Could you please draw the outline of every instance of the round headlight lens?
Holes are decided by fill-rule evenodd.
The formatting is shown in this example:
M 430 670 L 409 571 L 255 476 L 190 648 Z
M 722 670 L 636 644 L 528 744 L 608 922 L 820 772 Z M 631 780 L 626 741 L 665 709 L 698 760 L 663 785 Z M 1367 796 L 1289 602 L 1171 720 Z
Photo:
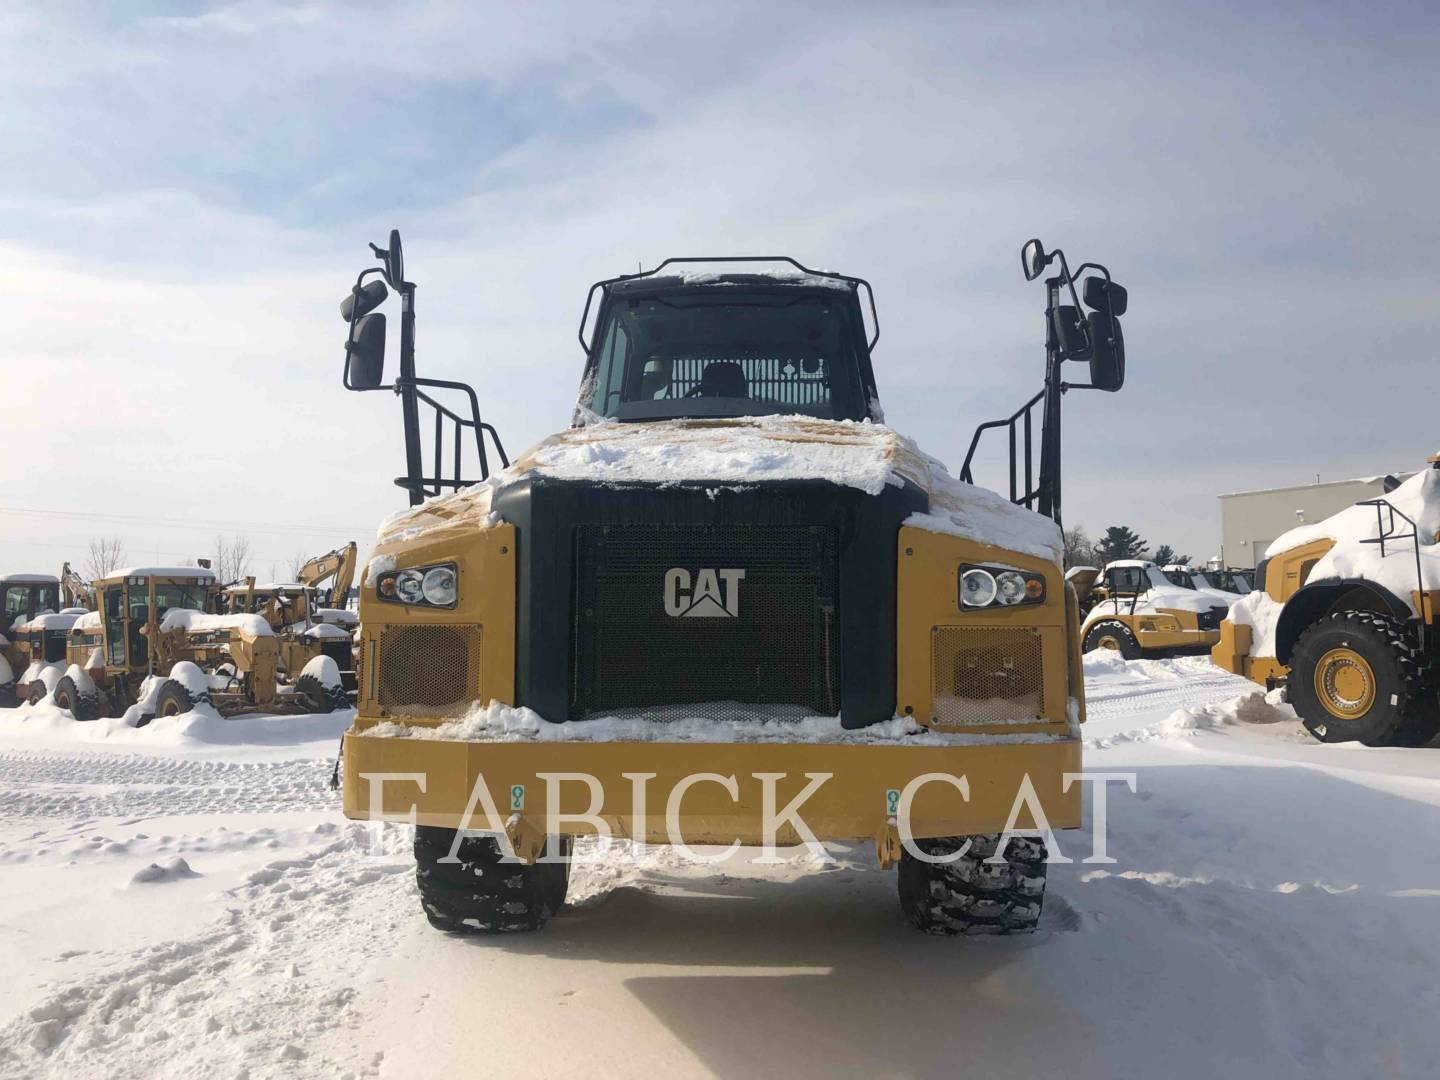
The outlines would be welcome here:
M 1018 604 L 1026 597 L 1026 581 L 1023 575 L 1013 571 L 1005 571 L 997 576 L 998 593 L 1000 602 L 1006 605 Z
M 426 572 L 423 579 L 422 590 L 424 599 L 433 605 L 449 607 L 455 603 L 457 595 L 456 573 L 449 567 L 435 567 Z
M 422 598 L 423 578 L 420 572 L 416 570 L 404 570 L 397 574 L 395 580 L 397 596 L 403 601 L 409 603 L 419 602 Z
M 973 567 L 962 574 L 960 591 L 963 604 L 973 607 L 986 607 L 995 600 L 998 586 L 995 577 L 985 570 Z

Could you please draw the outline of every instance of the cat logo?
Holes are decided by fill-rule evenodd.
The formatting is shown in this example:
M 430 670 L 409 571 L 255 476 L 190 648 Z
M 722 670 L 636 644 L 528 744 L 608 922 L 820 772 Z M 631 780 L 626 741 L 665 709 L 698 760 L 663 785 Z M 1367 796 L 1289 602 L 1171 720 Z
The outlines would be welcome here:
M 677 567 L 667 570 L 664 580 L 664 604 L 666 615 L 674 617 L 721 618 L 739 618 L 739 582 L 745 578 L 746 570 L 737 568 L 714 569 L 702 567 L 695 575 L 692 589 L 692 575 L 687 569 Z

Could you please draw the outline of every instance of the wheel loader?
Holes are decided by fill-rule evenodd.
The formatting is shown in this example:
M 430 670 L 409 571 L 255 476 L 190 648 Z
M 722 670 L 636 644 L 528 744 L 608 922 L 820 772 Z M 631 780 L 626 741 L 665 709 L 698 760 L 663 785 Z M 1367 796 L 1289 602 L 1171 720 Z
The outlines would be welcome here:
M 75 616 L 68 630 L 63 675 L 56 664 L 27 689 L 30 703 L 48 699 L 80 721 L 127 716 L 138 726 L 157 716 L 178 715 L 206 702 L 223 716 L 244 712 L 313 712 L 334 709 L 339 681 L 319 664 L 302 671 L 292 686 L 278 684 L 279 644 L 269 625 L 256 614 L 215 614 L 215 577 L 209 569 L 195 567 L 139 567 L 116 570 L 92 583 L 100 609 Z
M 1431 742 L 1440 731 L 1440 684 L 1436 663 L 1440 650 L 1435 604 L 1440 600 L 1440 457 L 1431 457 L 1430 467 L 1402 482 L 1387 477 L 1385 495 L 1360 502 L 1319 523 L 1295 528 L 1272 543 L 1254 573 L 1258 589 L 1233 604 L 1211 654 L 1214 664 L 1283 694 L 1312 736 L 1325 743 L 1357 741 L 1370 746 L 1419 746 Z
M 1228 608 L 1228 600 L 1219 593 L 1175 583 L 1158 565 L 1146 560 L 1118 560 L 1107 563 L 1103 570 L 1090 567 L 1073 567 L 1066 577 L 1079 596 L 1084 615 L 1082 629 L 1083 651 L 1112 650 L 1127 659 L 1169 656 L 1208 651 L 1219 639 L 1220 624 Z
M 572 839 L 593 834 L 661 844 L 778 846 L 829 841 L 873 842 L 881 866 L 897 867 L 901 910 L 922 930 L 941 934 L 1032 930 L 1042 907 L 1048 831 L 1081 825 L 1079 722 L 1084 718 L 1078 610 L 1059 568 L 1061 363 L 1089 362 L 1091 388 L 1115 391 L 1122 385 L 1124 291 L 1098 263 L 1071 270 L 1064 254 L 1030 240 L 1021 251 L 1026 280 L 1047 276 L 1045 387 L 1013 415 L 977 428 L 959 481 L 882 422 L 873 359 L 879 331 L 872 288 L 863 278 L 812 270 L 792 258 L 677 259 L 593 285 L 578 333 L 584 360 L 572 424 L 511 463 L 468 384 L 418 377 L 413 354 L 416 286 L 406 279 L 400 239 L 395 231 L 340 307 L 349 327 L 343 381 L 347 390 L 391 392 L 401 400 L 409 510 L 386 521 L 362 580 L 359 712 L 342 748 L 344 812 L 352 818 L 413 821 L 421 907 L 434 927 L 457 933 L 538 929 L 564 901 Z M 982 436 L 996 429 L 1009 436 L 1010 499 L 973 485 L 970 473 Z M 384 301 L 399 293 L 399 374 L 386 382 Z

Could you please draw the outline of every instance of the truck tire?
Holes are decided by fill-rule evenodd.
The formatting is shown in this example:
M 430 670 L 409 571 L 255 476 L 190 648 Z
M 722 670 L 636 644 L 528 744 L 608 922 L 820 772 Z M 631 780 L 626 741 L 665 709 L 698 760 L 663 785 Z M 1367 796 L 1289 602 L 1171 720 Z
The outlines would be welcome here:
M 155 698 L 154 717 L 160 717 L 178 715 L 191 711 L 197 703 L 182 684 L 172 679 L 166 679 Z
M 81 722 L 94 721 L 100 717 L 102 710 L 102 704 L 98 693 L 82 691 L 68 674 L 60 679 L 54 691 L 54 702 L 56 707 L 69 712 L 74 720 Z
M 1296 641 L 1286 682 L 1288 699 L 1309 732 L 1320 741 L 1331 743 L 1358 741 L 1368 746 L 1423 746 L 1440 733 L 1440 703 L 1426 664 L 1406 624 L 1392 616 L 1368 611 L 1346 611 L 1330 614 L 1308 627 Z
M 1140 658 L 1142 654 L 1141 646 L 1132 631 L 1123 623 L 1112 621 L 1101 621 L 1093 625 L 1085 634 L 1082 651 L 1089 652 L 1098 649 L 1107 649 L 1119 652 L 1124 659 L 1131 660 Z
M 914 925 L 927 933 L 940 935 L 1021 933 L 1033 931 L 1038 926 L 1043 900 L 1047 865 L 1045 843 L 1039 838 L 1011 837 L 1002 863 L 986 863 L 995 853 L 1001 836 L 993 834 L 968 837 L 950 837 L 915 841 L 915 846 L 929 856 L 945 856 L 960 850 L 968 839 L 970 847 L 962 857 L 946 864 L 928 863 L 904 850 L 897 875 L 901 909 Z
M 470 835 L 461 839 L 456 862 L 443 862 L 455 840 L 456 830 L 418 825 L 414 844 L 417 883 L 425 916 L 434 928 L 455 934 L 496 933 L 539 930 L 563 903 L 568 881 L 568 863 L 526 865 L 501 862 L 501 851 L 494 837 Z M 546 848 L 568 853 L 567 845 Z
M 30 683 L 27 693 L 26 698 L 27 703 L 31 705 L 41 704 L 50 693 L 42 680 L 36 679 Z
M 303 674 L 295 683 L 295 692 L 306 704 L 312 713 L 325 714 L 350 707 L 349 696 L 342 685 L 326 686 L 317 678 Z

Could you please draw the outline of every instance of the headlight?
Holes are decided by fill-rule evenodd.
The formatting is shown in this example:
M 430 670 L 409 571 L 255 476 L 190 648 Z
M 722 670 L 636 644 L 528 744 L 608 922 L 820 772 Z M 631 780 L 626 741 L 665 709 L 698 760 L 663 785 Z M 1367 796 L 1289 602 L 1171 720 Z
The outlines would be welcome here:
M 429 603 L 436 606 L 449 607 L 454 605 L 457 599 L 456 574 L 450 566 L 440 566 L 428 570 L 424 575 L 421 588 L 424 599 Z
M 1012 569 L 967 565 L 960 568 L 959 583 L 959 604 L 962 609 L 971 609 L 1039 603 L 1044 601 L 1046 592 L 1044 576 Z
M 413 605 L 449 608 L 455 606 L 458 598 L 458 578 L 455 563 L 409 568 L 380 574 L 376 582 L 376 594 L 382 600 Z
M 960 599 L 962 606 L 975 607 L 987 607 L 995 600 L 997 592 L 997 581 L 991 573 L 981 568 L 972 568 L 962 572 L 960 579 Z

